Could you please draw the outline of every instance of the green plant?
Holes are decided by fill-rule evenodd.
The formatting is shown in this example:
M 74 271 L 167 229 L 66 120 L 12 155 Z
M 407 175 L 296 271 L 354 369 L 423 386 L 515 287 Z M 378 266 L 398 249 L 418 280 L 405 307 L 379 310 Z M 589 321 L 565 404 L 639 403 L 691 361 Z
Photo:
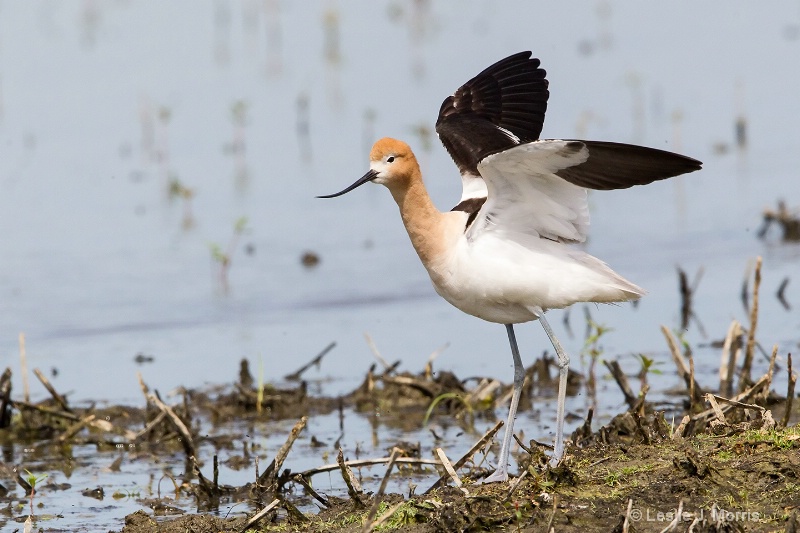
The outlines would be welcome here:
M 444 400 L 451 399 L 458 400 L 465 408 L 469 417 L 470 423 L 474 420 L 474 416 L 472 406 L 464 400 L 463 396 L 459 393 L 453 392 L 444 393 L 433 399 L 426 412 L 423 422 L 423 426 L 427 425 L 428 422 L 433 411 L 438 403 Z
M 582 358 L 588 355 L 589 361 L 586 385 L 588 394 L 594 404 L 596 387 L 595 366 L 597 361 L 603 353 L 603 349 L 599 342 L 602 336 L 611 331 L 612 328 L 604 326 L 593 321 L 591 317 L 587 315 L 587 335 L 581 353 Z
M 647 382 L 647 375 L 650 373 L 657 375 L 661 375 L 662 371 L 654 367 L 657 365 L 663 364 L 640 353 L 633 355 L 639 360 L 640 366 L 640 370 L 638 375 L 642 388 Z
M 31 517 L 34 514 L 33 509 L 33 505 L 34 499 L 36 492 L 36 486 L 39 482 L 43 481 L 48 477 L 47 473 L 37 475 L 32 473 L 26 469 L 25 471 L 27 475 L 25 479 L 30 486 L 30 513 Z

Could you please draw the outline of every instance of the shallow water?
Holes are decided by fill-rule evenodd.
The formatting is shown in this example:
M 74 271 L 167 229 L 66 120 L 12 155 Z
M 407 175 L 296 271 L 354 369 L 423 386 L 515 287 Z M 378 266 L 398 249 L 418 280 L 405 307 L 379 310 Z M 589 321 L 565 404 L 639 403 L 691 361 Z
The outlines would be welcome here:
M 707 337 L 692 323 L 685 337 L 694 346 L 700 384 L 715 385 L 719 353 L 701 346 L 724 335 L 730 320 L 747 318 L 738 295 L 749 260 L 764 256 L 759 340 L 768 348 L 777 342 L 783 354 L 798 347 L 798 312 L 784 310 L 774 295 L 782 280 L 797 274 L 800 246 L 756 239 L 762 209 L 782 198 L 797 206 L 798 139 L 795 118 L 800 115 L 800 9 L 791 1 L 765 8 L 745 2 L 673 3 L 668 7 L 596 2 L 578 9 L 554 4 L 459 2 L 457 11 L 437 2 L 175 2 L 154 4 L 132 0 L 88 1 L 0 3 L 0 353 L 14 372 L 15 397 L 22 393 L 17 335 L 25 332 L 28 368 L 41 368 L 73 402 L 143 403 L 135 373 L 161 391 L 235 380 L 238 359 L 247 358 L 271 381 L 297 369 L 333 340 L 338 345 L 309 376 L 331 395 L 354 389 L 373 357 L 362 334 L 369 331 L 384 357 L 416 372 L 437 347 L 450 343 L 435 365 L 463 376 L 486 375 L 510 381 L 511 361 L 503 329 L 458 313 L 435 295 L 398 219 L 392 199 L 380 187 L 367 187 L 338 200 L 316 200 L 313 196 L 339 190 L 365 172 L 370 142 L 385 135 L 408 139 L 418 153 L 434 201 L 447 210 L 459 197 L 457 171 L 431 131 L 441 100 L 479 70 L 510 53 L 530 48 L 548 70 L 551 98 L 543 136 L 586 138 L 638 143 L 682 152 L 705 162 L 702 172 L 626 191 L 591 194 L 592 230 L 586 249 L 650 292 L 640 305 L 589 307 L 593 320 L 614 329 L 601 339 L 605 357 L 618 357 L 631 373 L 638 371 L 635 352 L 656 358 L 664 374 L 650 377 L 655 398 L 677 383 L 658 325 L 679 325 L 676 264 L 691 274 L 705 269 L 694 303 Z M 550 319 L 579 369 L 585 323 L 581 307 L 570 312 L 571 338 L 556 310 Z M 528 362 L 550 346 L 539 325 L 533 324 L 516 328 Z M 623 402 L 612 381 L 602 380 L 598 422 L 618 412 Z M 524 414 L 517 424 L 532 438 L 549 439 L 550 416 Z M 222 286 L 210 247 L 228 248 L 233 243 L 227 290 Z M 169 197 L 169 183 L 176 179 L 193 193 L 191 200 Z M 739 148 L 734 137 L 737 117 L 746 120 L 747 144 Z M 299 260 L 307 249 L 319 254 L 322 263 L 309 270 Z M 800 307 L 800 281 L 792 279 L 785 296 Z M 582 396 L 570 400 L 569 411 L 583 417 L 588 401 Z M 371 440 L 352 429 L 347 447 Z M 242 216 L 247 219 L 245 232 L 236 240 L 233 227 Z M 48 395 L 37 383 L 30 384 L 34 400 Z M 136 354 L 154 356 L 154 362 L 137 366 Z M 8 462 L 26 463 L 25 455 L 15 450 Z M 289 462 L 308 460 L 295 449 Z

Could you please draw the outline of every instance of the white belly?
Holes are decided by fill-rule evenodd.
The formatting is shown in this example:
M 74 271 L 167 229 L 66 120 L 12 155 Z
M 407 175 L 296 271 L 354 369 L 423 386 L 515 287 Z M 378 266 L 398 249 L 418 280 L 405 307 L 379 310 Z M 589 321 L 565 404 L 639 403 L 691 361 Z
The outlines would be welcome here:
M 509 324 L 536 320 L 540 313 L 549 309 L 566 307 L 578 302 L 616 302 L 636 299 L 645 293 L 642 289 L 624 279 L 596 258 L 561 243 L 539 238 L 520 238 L 521 242 L 503 239 L 493 235 L 485 235 L 471 243 L 463 236 L 442 256 L 427 266 L 437 293 L 461 311 L 491 322 Z

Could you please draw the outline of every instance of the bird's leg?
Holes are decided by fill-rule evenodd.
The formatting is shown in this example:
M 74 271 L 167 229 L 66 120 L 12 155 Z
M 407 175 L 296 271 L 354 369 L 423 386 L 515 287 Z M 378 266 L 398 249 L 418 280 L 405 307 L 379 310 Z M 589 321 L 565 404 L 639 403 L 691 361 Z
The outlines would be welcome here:
M 496 471 L 482 481 L 483 483 L 504 482 L 508 480 L 508 461 L 509 453 L 513 432 L 513 427 L 521 394 L 525 373 L 519 352 L 512 324 L 507 324 L 506 326 L 514 362 L 514 373 L 513 390 L 506 428 L 501 448 L 498 465 Z
M 556 435 L 555 439 L 554 454 L 550 462 L 551 466 L 556 466 L 560 461 L 563 455 L 564 450 L 563 433 L 564 429 L 565 407 L 565 399 L 569 366 L 569 357 L 554 334 L 549 324 L 542 314 L 539 316 L 539 320 L 550 340 L 558 356 L 559 376 L 559 382 L 557 406 Z

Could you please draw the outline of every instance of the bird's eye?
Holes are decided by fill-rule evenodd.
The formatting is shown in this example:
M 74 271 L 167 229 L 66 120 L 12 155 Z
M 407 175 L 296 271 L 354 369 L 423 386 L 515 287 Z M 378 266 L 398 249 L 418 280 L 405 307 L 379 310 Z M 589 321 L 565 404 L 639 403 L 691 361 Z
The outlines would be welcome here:
M 391 163 L 394 162 L 395 158 L 394 156 L 389 156 L 386 161 L 387 163 Z

